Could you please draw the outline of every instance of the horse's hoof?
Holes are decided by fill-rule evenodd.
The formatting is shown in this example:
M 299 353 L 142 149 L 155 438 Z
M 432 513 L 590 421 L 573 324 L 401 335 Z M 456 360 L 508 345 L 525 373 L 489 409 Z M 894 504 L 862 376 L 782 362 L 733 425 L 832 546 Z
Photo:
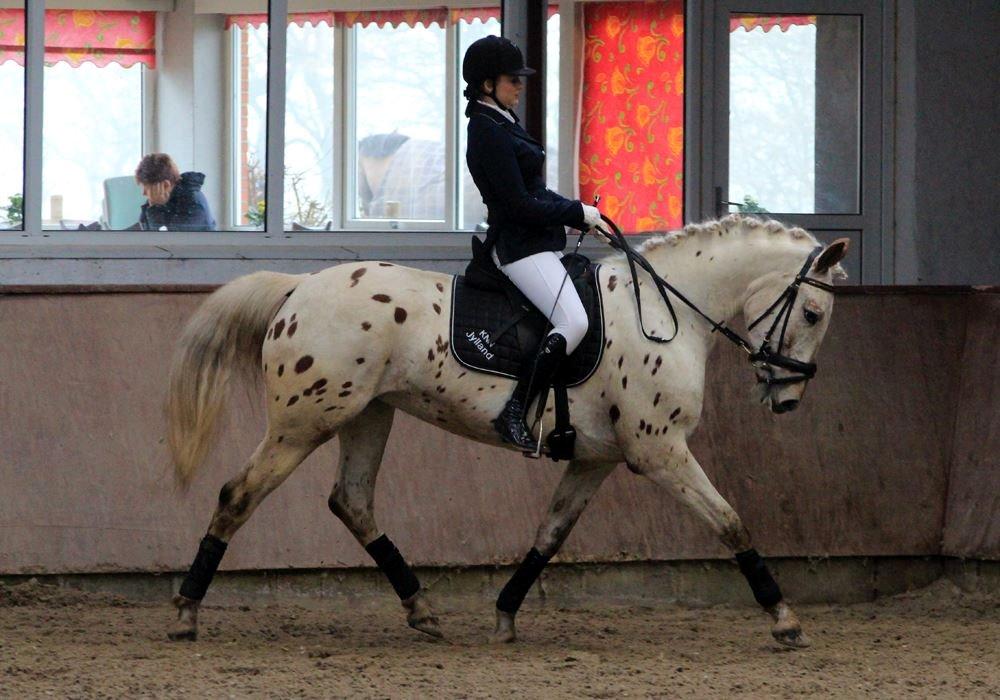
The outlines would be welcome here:
M 498 610 L 496 612 L 496 625 L 495 630 L 490 637 L 490 642 L 495 644 L 512 643 L 517 640 L 514 615 Z
M 795 614 L 785 602 L 783 600 L 768 610 L 774 621 L 771 631 L 772 635 L 777 642 L 785 646 L 793 648 L 805 648 L 810 646 L 810 641 L 802 631 L 800 622 Z
M 443 639 L 444 635 L 439 626 L 438 620 L 434 617 L 430 617 L 417 620 L 408 619 L 408 624 L 414 629 L 429 635 L 437 639 Z
M 177 623 L 166 634 L 171 641 L 195 641 L 197 637 L 197 614 L 200 601 L 193 600 L 177 594 L 171 601 L 178 611 Z
M 402 602 L 403 607 L 408 611 L 407 622 L 410 627 L 438 639 L 442 639 L 444 635 L 440 628 L 438 619 L 434 614 L 427 598 L 423 591 L 420 591 Z
M 776 629 L 772 629 L 772 635 L 777 642 L 785 646 L 793 648 L 806 648 L 810 646 L 811 642 L 801 629 L 786 629 L 782 630 Z

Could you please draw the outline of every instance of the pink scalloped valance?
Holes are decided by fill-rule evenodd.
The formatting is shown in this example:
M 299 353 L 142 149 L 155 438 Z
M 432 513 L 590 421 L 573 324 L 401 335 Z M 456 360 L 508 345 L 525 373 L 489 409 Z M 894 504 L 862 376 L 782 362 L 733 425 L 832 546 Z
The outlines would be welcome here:
M 101 67 L 114 63 L 127 67 L 139 64 L 155 69 L 156 12 L 72 10 L 46 10 L 45 15 L 45 61 L 48 66 L 62 62 L 76 67 L 87 61 Z M 25 14 L 23 10 L 0 10 L 0 63 L 11 60 L 24 65 L 25 25 Z
M 793 15 L 765 16 L 745 14 L 736 14 L 730 18 L 730 31 L 733 32 L 742 29 L 748 32 L 760 27 L 765 33 L 775 28 L 785 33 L 792 26 L 816 25 L 816 15 Z
M 318 26 L 325 23 L 329 26 L 371 25 L 388 26 L 404 25 L 413 26 L 420 24 L 424 26 L 454 24 L 462 21 L 468 23 L 478 20 L 484 22 L 500 19 L 500 7 L 458 8 L 437 7 L 409 10 L 383 10 L 329 11 L 302 13 L 289 13 L 288 18 L 289 25 L 304 26 L 309 25 Z M 250 27 L 258 28 L 267 25 L 268 15 L 259 13 L 228 15 L 225 25 L 226 29 L 237 27 L 243 29 Z M 558 13 L 558 5 L 550 5 L 548 9 L 550 17 Z

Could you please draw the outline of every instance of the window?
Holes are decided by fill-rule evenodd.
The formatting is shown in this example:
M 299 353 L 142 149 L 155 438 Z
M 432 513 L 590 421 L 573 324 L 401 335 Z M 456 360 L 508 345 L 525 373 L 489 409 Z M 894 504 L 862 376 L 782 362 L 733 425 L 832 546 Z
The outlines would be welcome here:
M 347 217 L 352 223 L 364 220 L 417 221 L 444 224 L 449 218 L 446 213 L 446 86 L 448 74 L 446 58 L 446 30 L 436 23 L 411 26 L 405 23 L 380 25 L 373 23 L 352 25 L 349 82 L 350 164 L 349 181 L 353 186 L 353 198 L 348 202 Z
M 0 169 L 0 229 L 23 229 L 24 127 L 24 100 L 25 90 L 24 51 L 18 45 L 17 38 L 25 36 L 23 2 L 20 9 L 0 10 L 0 94 L 5 96 L 4 105 L 0 110 L 0 162 L 7 165 Z
M 459 216 L 460 228 L 467 230 L 475 230 L 478 226 L 485 227 L 486 209 L 465 162 L 465 155 L 467 144 L 467 133 L 468 117 L 464 117 L 465 99 L 459 94 L 456 99 L 461 118 L 458 131 L 459 145 L 458 149 L 461 177 L 459 184 L 460 218 Z M 479 18 L 472 18 L 468 21 L 463 21 L 458 25 L 459 39 L 459 55 L 463 56 L 470 45 L 479 39 L 490 35 L 499 36 L 501 32 L 500 21 L 495 17 L 486 17 L 485 21 Z
M 325 229 L 335 218 L 334 197 L 338 182 L 335 164 L 339 161 L 335 125 L 339 121 L 334 102 L 336 36 L 330 18 L 319 18 L 314 22 L 290 22 L 288 27 L 287 50 L 285 126 L 285 192 L 284 213 L 287 227 Z
M 51 228 L 63 228 L 99 222 L 105 215 L 103 208 L 105 180 L 118 177 L 132 178 L 142 154 L 142 66 L 124 67 L 115 63 L 100 67 L 89 62 L 74 66 L 64 61 L 46 67 L 44 74 L 43 201 L 43 224 Z M 138 221 L 137 212 L 129 225 Z
M 500 33 L 499 8 L 431 10 L 292 12 L 287 19 L 284 222 L 290 230 L 474 229 L 485 220 L 485 208 L 465 165 L 465 120 L 460 67 L 465 49 L 478 37 Z M 231 174 L 233 191 L 246 192 L 255 150 L 254 111 L 265 104 L 263 85 L 243 84 L 241 68 L 266 46 L 266 34 L 260 34 L 260 49 L 254 49 L 254 32 L 266 32 L 266 14 L 230 16 L 225 25 L 232 31 L 232 114 L 246 114 L 249 124 L 233 124 L 233 151 L 247 152 L 249 160 Z M 551 187 L 557 188 L 559 128 L 559 16 L 550 8 L 546 75 L 547 87 L 547 171 Z M 262 76 L 266 63 L 260 58 Z
M 45 14 L 46 64 L 43 75 L 44 95 L 42 183 L 42 227 L 56 229 L 101 224 L 106 228 L 123 228 L 139 221 L 139 211 L 134 206 L 127 224 L 123 218 L 116 227 L 108 220 L 110 206 L 116 201 L 105 184 L 118 178 L 131 179 L 142 155 L 143 77 L 146 68 L 155 68 L 155 13 L 149 12 L 74 10 L 47 10 Z
M 829 241 L 844 236 L 852 241 L 844 265 L 852 281 L 868 284 L 892 279 L 894 247 L 883 244 L 883 230 L 893 226 L 886 203 L 892 200 L 891 178 L 886 177 L 885 158 L 892 153 L 892 124 L 884 115 L 892 108 L 883 90 L 885 34 L 892 25 L 881 4 L 873 0 L 777 0 L 767 3 L 767 12 L 749 13 L 743 0 L 717 0 L 711 12 L 713 105 L 705 117 L 708 152 L 700 201 L 708 215 L 721 215 L 728 211 L 763 211 L 785 223 L 802 227 Z
M 847 15 L 783 16 L 732 15 L 731 23 L 730 54 L 729 199 L 744 208 L 751 207 L 782 213 L 858 213 L 860 45 L 860 17 Z
M 233 52 L 236 59 L 233 63 L 231 73 L 235 96 L 231 111 L 232 118 L 230 130 L 233 156 L 230 160 L 232 170 L 230 174 L 231 188 L 229 219 L 233 228 L 263 228 L 266 214 L 265 192 L 266 174 L 267 78 L 268 26 L 264 23 L 233 26 L 231 37 Z

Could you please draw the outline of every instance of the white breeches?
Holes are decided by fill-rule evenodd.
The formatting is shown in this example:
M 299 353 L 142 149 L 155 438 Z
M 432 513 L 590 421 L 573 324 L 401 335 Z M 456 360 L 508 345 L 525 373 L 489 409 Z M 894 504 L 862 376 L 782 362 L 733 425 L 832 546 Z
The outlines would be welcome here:
M 499 268 L 542 313 L 551 320 L 553 327 L 551 333 L 560 333 L 567 342 L 566 354 L 573 353 L 588 331 L 588 320 L 586 311 L 571 280 L 566 279 L 566 271 L 557 253 L 549 251 L 534 254 L 505 265 L 500 266 L 494 249 L 493 258 Z

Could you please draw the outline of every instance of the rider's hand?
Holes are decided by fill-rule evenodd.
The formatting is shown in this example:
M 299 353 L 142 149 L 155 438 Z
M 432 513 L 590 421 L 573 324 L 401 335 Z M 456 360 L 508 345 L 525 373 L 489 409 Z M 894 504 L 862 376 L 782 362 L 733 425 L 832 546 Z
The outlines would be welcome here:
M 590 230 L 591 234 L 602 243 L 611 243 L 612 240 L 609 236 L 604 230 L 605 226 L 596 226 Z
M 602 223 L 601 214 L 597 207 L 585 204 L 582 204 L 584 216 L 584 223 L 588 230 Z

